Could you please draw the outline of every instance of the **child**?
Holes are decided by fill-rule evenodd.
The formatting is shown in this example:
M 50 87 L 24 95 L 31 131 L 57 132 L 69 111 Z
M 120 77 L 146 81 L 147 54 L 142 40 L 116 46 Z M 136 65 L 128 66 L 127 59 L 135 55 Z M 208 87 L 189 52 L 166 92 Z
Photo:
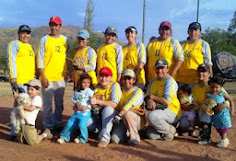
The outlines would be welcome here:
M 219 77 L 213 77 L 215 78 L 211 78 L 209 82 L 210 92 L 207 92 L 206 95 L 207 98 L 211 98 L 218 103 L 223 103 L 227 100 L 229 101 L 230 105 L 230 114 L 227 108 L 224 108 L 221 112 L 217 113 L 216 113 L 212 116 L 213 124 L 217 131 L 220 135 L 221 136 L 221 140 L 217 143 L 217 147 L 225 148 L 226 147 L 229 145 L 229 140 L 227 137 L 228 129 L 232 126 L 231 124 L 231 120 L 230 115 L 233 116 L 234 114 L 234 103 L 232 99 L 229 94 L 228 94 L 224 91 L 222 91 L 222 86 L 223 86 L 225 82 L 224 79 L 223 79 Z
M 61 144 L 62 144 L 66 142 L 69 142 L 70 138 L 71 135 L 75 127 L 75 126 L 72 125 L 78 125 L 79 129 L 81 133 L 79 137 L 74 139 L 75 144 L 76 143 L 86 143 L 88 138 L 88 130 L 86 125 L 88 120 L 91 116 L 91 109 L 90 98 L 93 97 L 94 91 L 89 87 L 92 87 L 92 81 L 91 77 L 87 74 L 82 74 L 77 84 L 77 90 L 73 92 L 72 101 L 73 105 L 74 103 L 73 109 L 75 112 L 70 118 L 67 122 L 63 130 L 60 135 L 60 138 L 56 141 Z
M 35 122 L 40 109 L 42 106 L 42 100 L 40 96 L 38 94 L 40 93 L 41 83 L 39 80 L 35 79 L 33 79 L 26 84 L 28 89 L 28 94 L 31 99 L 31 105 L 27 106 L 24 106 L 24 121 L 21 122 L 21 125 L 19 133 L 18 132 L 19 141 L 22 143 L 26 142 L 27 144 L 32 145 L 36 145 L 40 143 L 43 139 L 52 139 L 52 133 L 51 135 L 50 131 L 46 130 L 40 135 L 38 135 L 37 130 L 35 127 Z M 18 97 L 18 93 L 15 92 L 14 95 L 16 99 Z
M 182 112 L 182 116 L 180 120 L 180 133 L 187 131 L 189 132 L 189 136 L 192 136 L 194 128 L 195 114 L 195 110 L 193 108 L 193 98 L 191 94 L 191 88 L 187 85 L 183 85 L 185 86 L 181 86 L 178 91 L 178 97 L 180 101 Z

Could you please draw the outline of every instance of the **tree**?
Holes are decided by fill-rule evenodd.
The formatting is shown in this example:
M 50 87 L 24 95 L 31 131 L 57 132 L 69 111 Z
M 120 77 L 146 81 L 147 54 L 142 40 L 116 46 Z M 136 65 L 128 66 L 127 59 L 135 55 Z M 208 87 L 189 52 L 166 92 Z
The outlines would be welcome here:
M 210 45 L 212 53 L 217 53 L 221 51 L 226 51 L 232 54 L 236 55 L 236 47 L 232 42 L 228 32 L 222 29 L 217 28 L 213 29 L 207 28 L 203 34 L 202 33 L 202 38 L 207 41 Z
M 234 15 L 228 28 L 228 31 L 230 35 L 232 35 L 236 34 L 236 12 L 235 10 Z
M 87 5 L 85 13 L 84 28 L 88 30 L 88 31 L 92 31 L 92 25 L 93 27 L 92 21 L 94 17 L 94 12 L 93 14 L 94 10 L 94 6 L 95 6 L 93 2 L 93 0 L 88 0 L 87 3 Z

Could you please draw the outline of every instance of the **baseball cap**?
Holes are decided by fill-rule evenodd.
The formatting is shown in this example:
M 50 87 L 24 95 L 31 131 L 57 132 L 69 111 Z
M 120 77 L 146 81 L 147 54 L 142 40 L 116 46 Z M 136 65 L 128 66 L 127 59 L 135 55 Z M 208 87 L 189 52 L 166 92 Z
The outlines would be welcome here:
M 197 69 L 197 71 L 201 70 L 202 68 L 204 72 L 210 72 L 210 66 L 205 64 L 200 64 Z
M 24 32 L 31 33 L 31 30 L 29 26 L 25 25 L 21 25 L 18 30 L 18 33 Z
M 58 16 L 52 16 L 50 19 L 49 23 L 56 23 L 58 25 L 62 25 L 62 21 L 60 17 Z
M 37 87 L 41 88 L 41 83 L 38 79 L 34 79 L 32 80 L 25 84 L 25 85 L 33 87 Z
M 137 34 L 137 30 L 136 27 L 132 26 L 129 26 L 129 27 L 125 29 L 125 31 L 126 33 L 130 31 L 132 32 L 136 32 Z
M 136 76 L 133 70 L 129 69 L 127 69 L 123 71 L 122 76 L 123 77 L 127 76 L 128 77 L 135 79 L 136 77 Z
M 112 72 L 110 68 L 106 67 L 103 67 L 101 70 L 100 68 L 99 75 L 105 74 L 103 75 L 112 76 Z
M 88 39 L 90 35 L 88 31 L 84 29 L 82 30 L 80 30 L 77 35 L 77 37 L 80 37 L 84 39 Z
M 167 28 L 172 29 L 172 26 L 170 22 L 168 21 L 165 21 L 161 22 L 161 23 L 159 27 L 159 29 L 163 28 L 164 27 L 169 27 Z
M 189 25 L 188 29 L 193 28 L 200 29 L 201 31 L 201 24 L 198 22 L 193 22 Z
M 159 67 L 167 67 L 168 65 L 168 61 L 167 63 L 166 59 L 161 58 L 157 60 L 155 64 L 155 69 Z
M 107 34 L 113 33 L 117 35 L 117 31 L 115 27 L 107 27 L 104 34 L 106 35 Z

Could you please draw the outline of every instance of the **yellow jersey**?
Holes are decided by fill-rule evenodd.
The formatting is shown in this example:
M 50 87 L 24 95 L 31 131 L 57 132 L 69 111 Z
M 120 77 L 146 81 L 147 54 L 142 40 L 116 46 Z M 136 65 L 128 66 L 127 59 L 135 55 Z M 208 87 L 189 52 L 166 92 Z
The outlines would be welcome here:
M 132 66 L 136 69 L 137 69 L 140 63 L 146 64 L 146 53 L 145 48 L 143 43 L 137 43 L 133 45 L 125 45 L 123 48 L 123 55 L 124 53 L 123 60 L 123 68 L 126 69 L 127 69 L 128 66 Z M 137 79 L 138 79 L 136 83 L 139 84 L 145 84 L 146 82 L 145 77 L 145 73 L 144 69 L 142 69 L 137 77 Z
M 44 69 L 44 73 L 48 81 L 58 81 L 62 79 L 64 79 L 64 77 L 66 74 L 66 54 L 68 47 L 69 43 L 68 45 L 67 37 L 61 35 L 57 38 L 52 37 L 48 35 L 47 35 L 42 38 L 41 37 L 40 43 L 38 49 L 37 62 L 38 68 L 40 68 Z
M 16 78 L 16 83 L 19 84 L 23 84 L 27 83 L 35 77 L 35 54 L 33 49 L 31 45 L 27 43 L 24 43 L 18 40 L 14 40 L 16 41 L 11 41 L 7 46 L 7 60 L 10 73 L 10 79 L 12 78 Z
M 154 78 L 156 78 L 155 65 L 156 61 L 161 58 L 163 58 L 167 60 L 169 68 L 169 72 L 167 73 L 171 73 L 175 64 L 175 62 L 179 60 L 184 61 L 183 51 L 179 41 L 171 37 L 169 37 L 169 38 L 163 41 L 159 40 L 158 38 L 149 43 L 149 44 L 147 47 L 147 56 L 148 60 L 147 62 L 148 74 L 147 76 L 148 82 L 152 80 Z

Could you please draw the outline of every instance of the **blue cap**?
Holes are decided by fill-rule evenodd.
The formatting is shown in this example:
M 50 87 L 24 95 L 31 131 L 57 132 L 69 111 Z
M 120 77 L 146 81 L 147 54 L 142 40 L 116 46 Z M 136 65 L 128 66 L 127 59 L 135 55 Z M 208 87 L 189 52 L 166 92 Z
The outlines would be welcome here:
M 165 60 L 167 59 L 161 58 L 157 60 L 155 64 L 155 69 L 159 67 L 167 67 L 168 66 L 168 62 Z
M 84 39 L 88 39 L 90 35 L 88 31 L 84 29 L 83 29 L 79 31 L 77 35 L 77 37 L 80 37 Z

